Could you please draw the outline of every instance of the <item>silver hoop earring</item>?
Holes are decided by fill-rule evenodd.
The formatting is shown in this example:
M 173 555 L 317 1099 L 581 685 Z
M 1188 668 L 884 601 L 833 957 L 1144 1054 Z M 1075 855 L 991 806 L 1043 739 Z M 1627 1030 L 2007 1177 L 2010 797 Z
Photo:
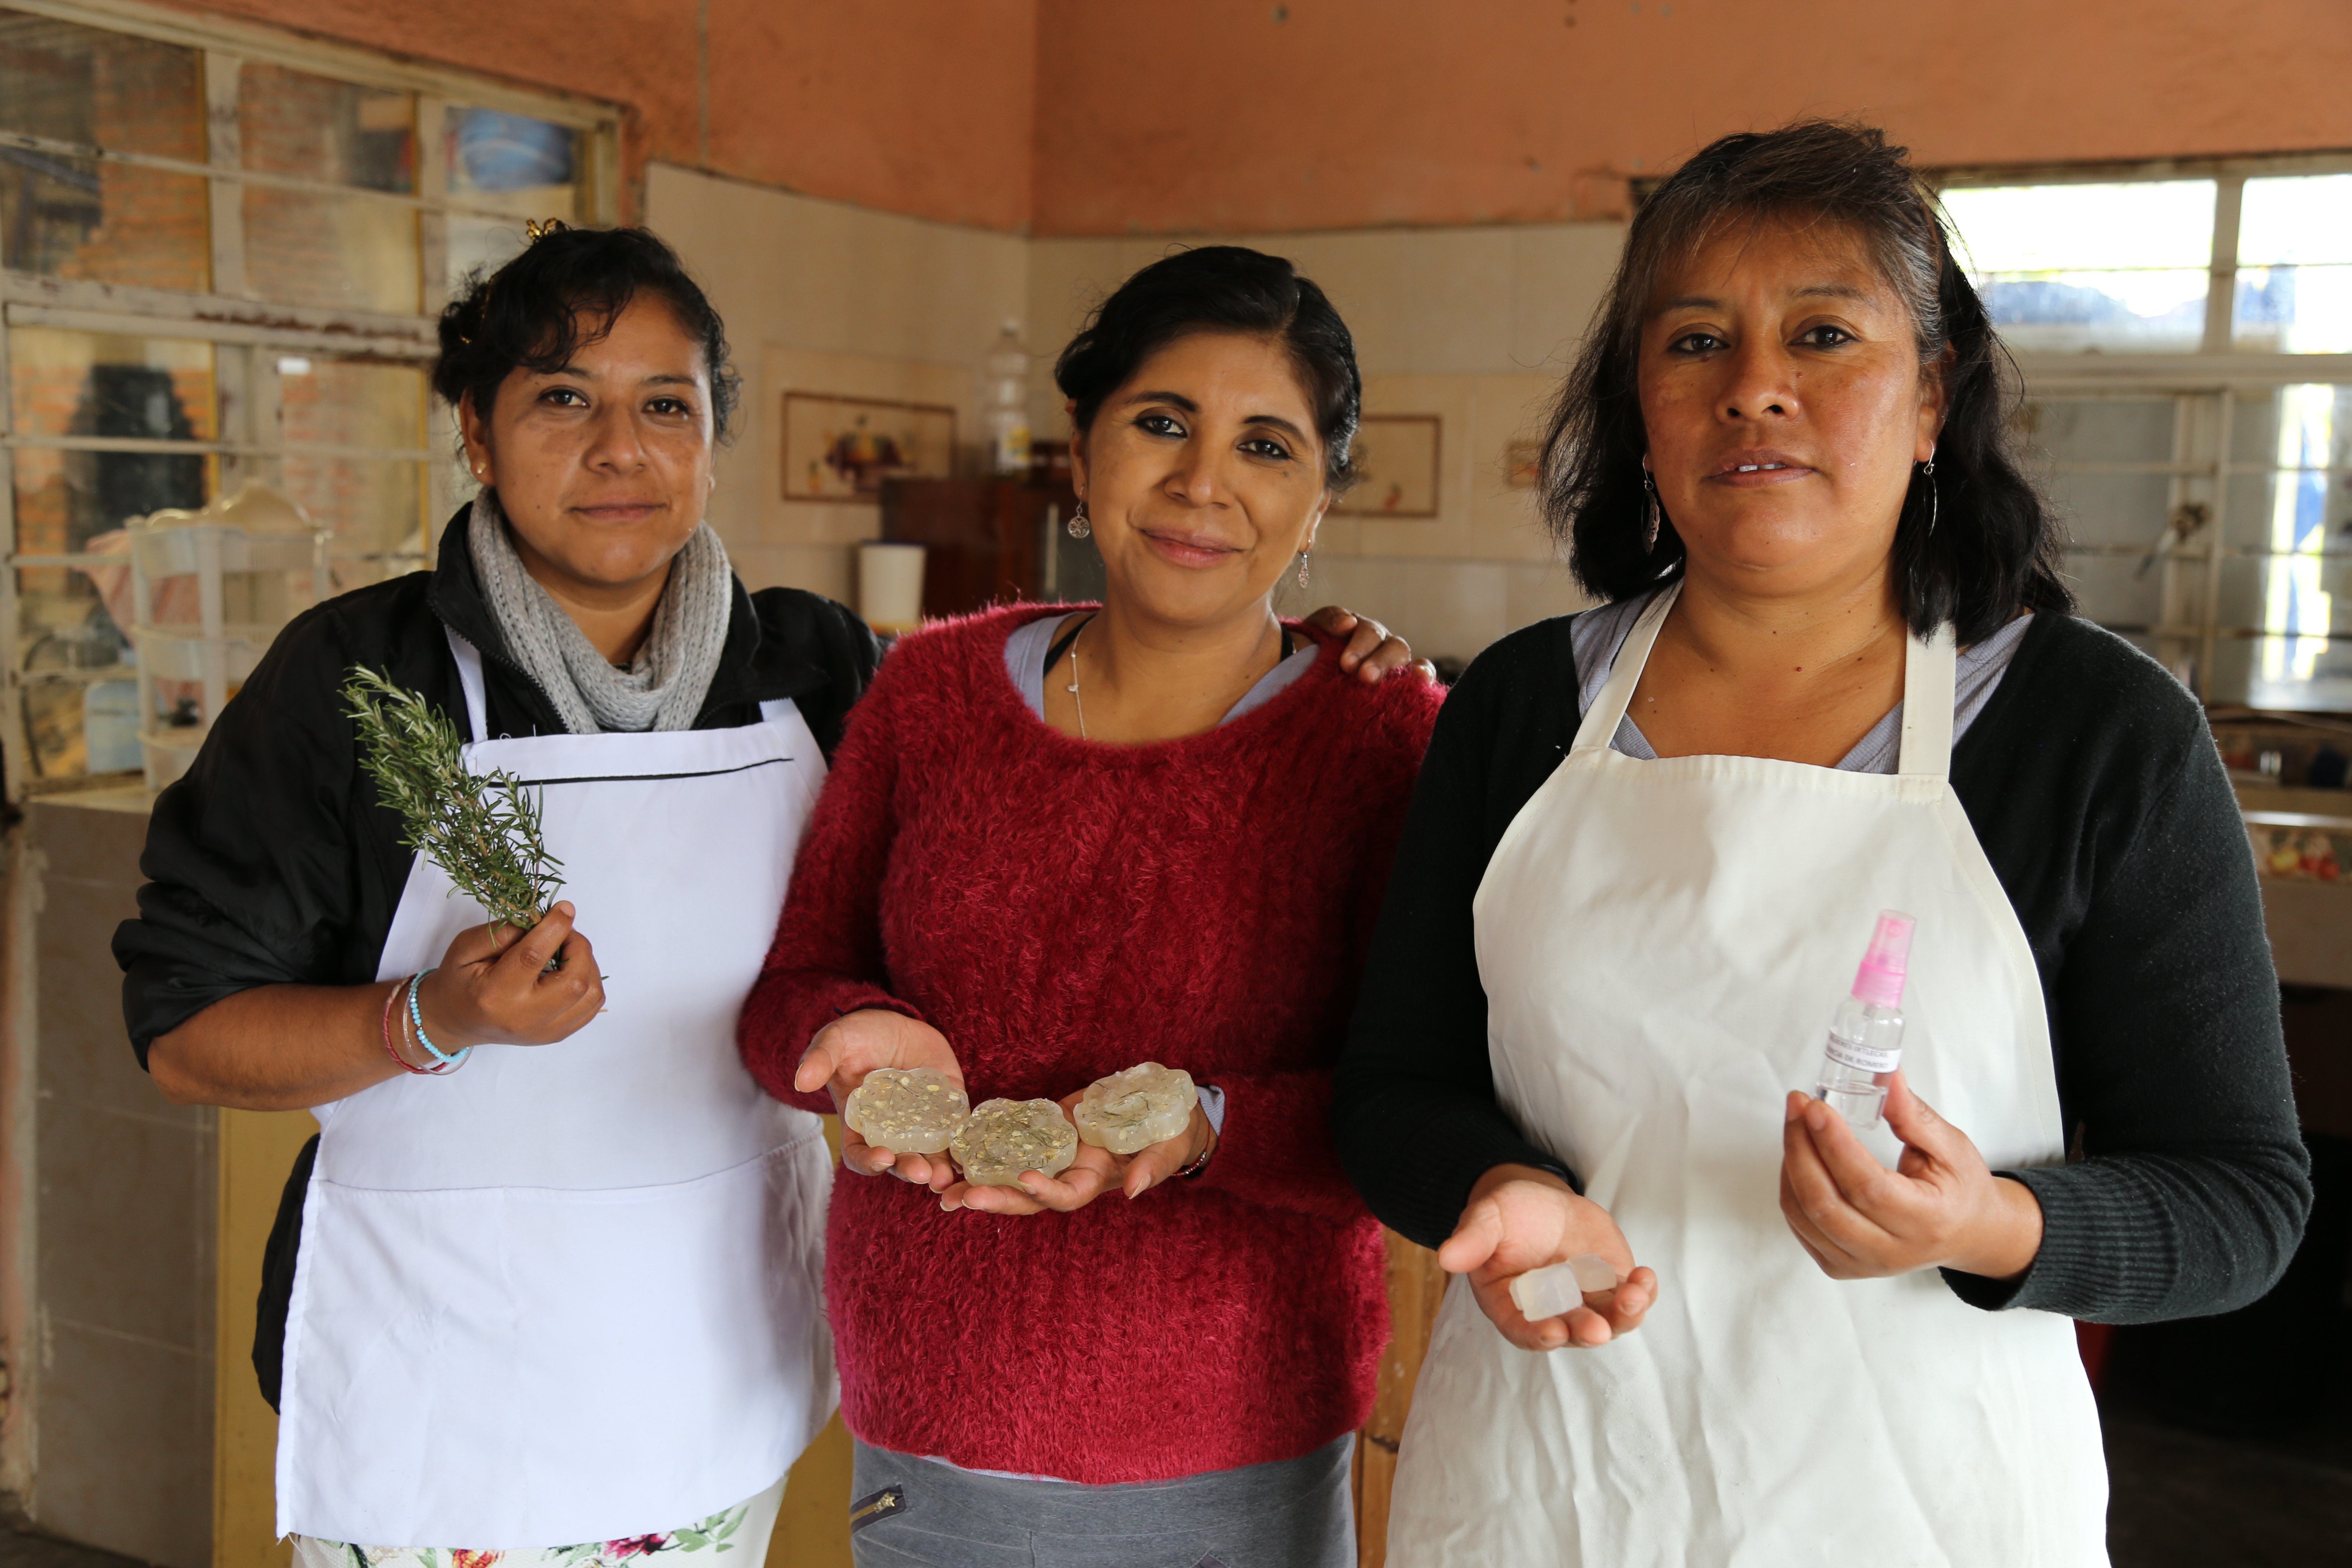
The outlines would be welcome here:
M 1092 530 L 1086 513 L 1086 501 L 1081 498 L 1077 500 L 1076 508 L 1066 524 L 1067 533 L 1073 538 L 1082 540 L 1089 537 Z
M 1298 586 L 1303 591 L 1307 588 L 1309 578 L 1309 562 L 1312 552 L 1301 552 L 1297 576 Z
M 1653 474 L 1645 466 L 1643 471 L 1643 481 L 1646 500 L 1646 515 L 1643 537 L 1644 553 L 1654 553 L 1661 530 L 1662 510 Z

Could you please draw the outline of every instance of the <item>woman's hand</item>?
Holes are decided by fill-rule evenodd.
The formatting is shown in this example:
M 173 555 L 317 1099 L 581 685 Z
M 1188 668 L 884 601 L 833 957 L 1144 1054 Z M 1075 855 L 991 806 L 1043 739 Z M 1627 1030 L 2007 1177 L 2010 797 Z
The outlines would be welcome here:
M 1375 684 L 1397 668 L 1410 664 L 1426 679 L 1435 679 L 1435 669 L 1427 660 L 1414 661 L 1407 641 L 1389 632 L 1381 624 L 1336 605 L 1325 605 L 1305 617 L 1305 624 L 1330 637 L 1349 637 L 1340 658 L 1342 670 L 1351 670 L 1368 684 Z
M 814 1035 L 796 1070 L 793 1088 L 802 1094 L 829 1089 L 837 1110 L 872 1071 L 880 1068 L 934 1068 L 963 1087 L 961 1067 L 946 1037 L 926 1023 L 887 1009 L 859 1009 L 836 1019 Z M 843 1124 L 843 1165 L 856 1173 L 871 1175 L 887 1172 L 909 1183 L 941 1191 L 957 1178 L 947 1153 L 898 1152 L 867 1143 L 862 1135 Z
M 589 940 L 573 929 L 574 907 L 567 900 L 560 901 L 528 932 L 507 925 L 486 925 L 461 931 L 450 943 L 439 965 L 419 983 L 416 1002 L 431 1043 L 446 1054 L 478 1044 L 545 1045 L 562 1040 L 583 1027 L 604 1007 L 604 992 Z M 548 969 L 549 961 L 560 958 L 559 967 Z
M 1134 1200 L 1216 1146 L 1216 1135 L 1197 1102 L 1185 1131 L 1123 1157 L 1080 1140 L 1076 1161 L 1057 1178 L 1034 1172 L 1023 1173 L 1020 1188 L 972 1185 L 960 1182 L 942 1194 L 941 1207 L 1023 1216 L 1048 1211 L 1072 1213 L 1115 1188 Z M 1073 1117 L 1085 1090 L 1064 1097 L 1060 1103 L 1066 1117 Z
M 2041 1245 L 2042 1225 L 2038 1202 L 2022 1184 L 1994 1176 L 1970 1140 L 1916 1097 L 1898 1071 L 1889 1084 L 1885 1113 L 1889 1126 L 1905 1146 L 1895 1170 L 1885 1170 L 1834 1110 L 1800 1092 L 1789 1095 L 1780 1203 L 1792 1233 L 1826 1274 L 1839 1279 L 1888 1277 L 1939 1266 L 1997 1279 L 2012 1279 L 2029 1268 Z
M 1656 1297 L 1657 1278 L 1648 1267 L 1636 1268 L 1628 1245 L 1607 1210 L 1577 1194 L 1554 1173 L 1508 1163 L 1490 1169 L 1475 1185 L 1454 1232 L 1437 1252 L 1439 1262 L 1448 1272 L 1467 1275 L 1478 1304 L 1508 1341 L 1526 1350 L 1598 1346 L 1637 1328 Z M 1522 1273 L 1585 1254 L 1598 1255 L 1618 1273 L 1621 1283 L 1612 1290 L 1586 1294 L 1585 1303 L 1564 1315 L 1531 1323 L 1522 1315 L 1509 1292 L 1510 1281 Z

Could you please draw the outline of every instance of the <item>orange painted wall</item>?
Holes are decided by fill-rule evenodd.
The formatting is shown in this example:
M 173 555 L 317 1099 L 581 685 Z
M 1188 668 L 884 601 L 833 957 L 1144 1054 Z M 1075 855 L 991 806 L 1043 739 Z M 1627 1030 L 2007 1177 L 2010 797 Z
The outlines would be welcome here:
M 186 6 L 618 104 L 628 111 L 623 172 L 632 188 L 649 158 L 899 213 L 1012 231 L 1026 226 L 1031 205 L 1036 0 L 213 0 Z M 703 155 L 703 16 L 708 15 L 709 144 Z
M 2352 148 L 2352 0 L 176 0 L 173 2 L 619 103 L 629 112 L 625 174 L 654 159 L 892 212 L 1045 236 L 1264 231 L 1615 216 L 1629 176 L 1660 171 L 1716 135 L 1810 113 L 1855 113 L 1885 124 L 1927 165 L 2129 160 L 2176 155 Z M 706 52 L 709 139 L 702 141 Z
M 2130 159 L 2225 153 L 2352 148 L 2352 3 L 2342 0 L 1040 0 L 1035 232 L 1044 235 L 1271 230 L 1609 216 L 1623 200 L 1623 176 L 1662 170 L 1717 135 L 1811 113 L 1855 113 L 1885 124 L 1925 165 Z

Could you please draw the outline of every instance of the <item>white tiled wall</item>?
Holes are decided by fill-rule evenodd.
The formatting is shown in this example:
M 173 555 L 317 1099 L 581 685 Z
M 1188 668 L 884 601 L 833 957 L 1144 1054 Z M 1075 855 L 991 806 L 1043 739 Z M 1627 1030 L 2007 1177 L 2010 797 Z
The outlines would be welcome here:
M 791 584 L 854 603 L 855 542 L 879 533 L 877 505 L 783 500 L 781 461 L 782 393 L 788 388 L 955 405 L 970 431 L 978 363 L 1004 320 L 1023 318 L 1027 309 L 1029 242 L 1023 237 L 889 215 L 656 164 L 647 173 L 646 223 L 680 250 L 724 317 L 745 392 L 734 445 L 722 458 L 710 517 L 748 586 Z
M 782 500 L 778 453 L 781 394 L 786 386 L 954 403 L 970 412 L 974 368 L 1005 318 L 1019 319 L 1037 363 L 1032 380 L 1033 426 L 1042 439 L 1066 437 L 1050 363 L 1090 308 L 1129 273 L 1180 243 L 1160 239 L 1028 239 L 886 215 L 656 165 L 648 177 L 647 222 L 682 250 L 724 313 L 748 386 L 739 440 L 723 462 L 712 516 L 747 584 L 787 583 L 849 599 L 855 543 L 879 525 L 873 506 Z M 1331 516 L 1319 537 L 1308 600 L 1339 602 L 1389 622 L 1425 653 L 1467 658 L 1505 631 L 1584 603 L 1503 469 L 1506 445 L 1539 428 L 1541 407 L 1605 287 L 1623 235 L 1612 223 L 1254 236 L 1243 242 L 1289 257 L 1328 291 L 1354 331 L 1370 413 L 1436 414 L 1443 421 L 1438 516 L 1425 520 Z

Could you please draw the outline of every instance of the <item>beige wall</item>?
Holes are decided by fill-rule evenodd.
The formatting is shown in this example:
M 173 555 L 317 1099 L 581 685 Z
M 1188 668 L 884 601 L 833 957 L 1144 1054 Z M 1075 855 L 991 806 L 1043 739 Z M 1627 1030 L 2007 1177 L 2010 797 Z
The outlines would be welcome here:
M 802 586 L 854 603 L 854 542 L 879 535 L 877 506 L 783 500 L 781 449 L 782 394 L 787 388 L 955 405 L 969 440 L 980 360 L 1005 319 L 1021 319 L 1027 310 L 1029 243 L 1018 237 L 872 211 L 656 164 L 647 174 L 646 222 L 677 247 L 709 290 L 726 321 L 746 393 L 735 443 L 722 458 L 711 517 L 747 584 Z

